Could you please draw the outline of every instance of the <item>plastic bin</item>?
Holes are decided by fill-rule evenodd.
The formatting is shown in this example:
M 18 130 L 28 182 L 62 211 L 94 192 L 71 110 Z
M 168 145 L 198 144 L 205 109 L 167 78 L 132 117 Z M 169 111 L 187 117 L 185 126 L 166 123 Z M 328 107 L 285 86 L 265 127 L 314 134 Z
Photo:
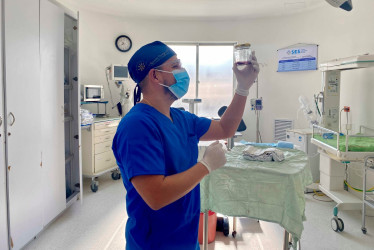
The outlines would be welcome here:
M 208 217 L 208 243 L 210 243 L 214 241 L 215 240 L 216 230 L 217 218 L 217 214 L 214 212 L 209 210 Z M 198 236 L 198 240 L 200 244 L 203 244 L 203 227 L 204 213 L 200 213 L 199 227 Z

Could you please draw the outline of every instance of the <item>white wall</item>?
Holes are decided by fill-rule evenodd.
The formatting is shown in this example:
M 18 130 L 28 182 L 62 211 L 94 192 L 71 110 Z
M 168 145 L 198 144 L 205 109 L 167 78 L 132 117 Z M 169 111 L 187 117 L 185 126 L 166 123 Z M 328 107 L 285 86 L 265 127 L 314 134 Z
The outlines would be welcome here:
M 106 100 L 109 96 L 105 75 L 105 67 L 113 63 L 119 63 L 126 64 L 134 52 L 143 45 L 154 40 L 169 41 L 228 41 L 251 42 L 259 61 L 267 65 L 261 69 L 259 78 L 260 86 L 259 94 L 264 98 L 264 109 L 261 115 L 261 129 L 263 141 L 268 142 L 273 141 L 273 119 L 278 118 L 284 118 L 296 120 L 296 112 L 300 105 L 298 101 L 299 95 L 305 95 L 311 100 L 313 95 L 321 89 L 322 73 L 318 71 L 277 73 L 277 49 L 297 43 L 312 43 L 319 44 L 319 62 L 325 61 L 340 57 L 344 57 L 366 53 L 374 53 L 374 35 L 369 31 L 373 29 L 374 23 L 374 17 L 370 12 L 374 7 L 374 2 L 369 0 L 356 1 L 353 12 L 346 12 L 328 5 L 310 12 L 281 18 L 240 21 L 226 21 L 222 22 L 133 20 L 84 11 L 80 11 L 80 68 L 81 82 L 87 84 L 100 84 L 105 85 Z M 370 112 L 368 103 L 364 105 L 362 99 L 368 100 L 374 91 L 374 85 L 369 83 L 374 71 L 370 69 L 343 73 L 341 105 L 351 105 L 353 120 L 358 123 L 367 125 L 374 124 L 374 116 Z M 129 35 L 133 42 L 133 47 L 128 53 L 120 53 L 114 46 L 115 37 L 122 34 Z M 250 128 L 244 133 L 244 138 L 248 140 L 255 140 L 255 118 L 253 113 L 247 108 L 244 119 Z M 308 126 L 301 112 L 298 120 L 295 124 L 296 128 Z M 111 88 L 115 104 L 119 99 L 119 89 L 111 83 Z M 134 83 L 126 83 L 132 93 Z M 249 97 L 255 95 L 254 87 Z M 115 110 L 108 109 L 112 114 L 116 114 Z
M 240 21 L 166 21 L 130 19 L 83 11 L 80 12 L 80 68 L 81 82 L 88 84 L 101 84 L 107 86 L 105 78 L 104 68 L 112 63 L 126 64 L 134 52 L 143 45 L 154 40 L 169 41 L 227 41 L 250 42 L 255 50 L 259 62 L 267 65 L 261 69 L 259 77 L 260 86 L 259 94 L 264 100 L 264 109 L 261 113 L 260 125 L 263 142 L 273 142 L 273 120 L 277 118 L 285 118 L 295 120 L 299 107 L 298 96 L 303 95 L 311 100 L 314 94 L 321 90 L 322 73 L 317 71 L 277 73 L 277 49 L 298 43 L 314 43 L 319 45 L 319 62 L 366 53 L 374 53 L 374 16 L 371 12 L 374 8 L 374 1 L 370 0 L 355 1 L 353 11 L 347 12 L 330 6 L 326 3 L 323 7 L 311 11 L 307 13 L 294 15 L 287 17 Z M 370 101 L 374 95 L 374 69 L 367 69 L 342 73 L 341 104 L 351 106 L 353 124 L 362 124 L 374 127 L 374 104 Z M 245 112 L 244 119 L 248 128 L 244 133 L 244 140 L 255 141 L 255 115 L 248 107 Z M 133 48 L 127 53 L 119 53 L 113 44 L 117 36 L 122 34 L 129 35 L 133 42 Z M 301 112 L 298 119 L 295 123 L 295 127 L 304 128 L 307 124 Z M 114 104 L 119 101 L 119 91 L 112 83 L 111 87 L 114 97 Z M 132 92 L 134 84 L 130 82 L 125 84 Z M 254 97 L 256 88 L 252 88 L 249 98 Z M 106 87 L 105 92 L 108 98 L 109 92 Z M 116 114 L 115 110 L 110 113 Z

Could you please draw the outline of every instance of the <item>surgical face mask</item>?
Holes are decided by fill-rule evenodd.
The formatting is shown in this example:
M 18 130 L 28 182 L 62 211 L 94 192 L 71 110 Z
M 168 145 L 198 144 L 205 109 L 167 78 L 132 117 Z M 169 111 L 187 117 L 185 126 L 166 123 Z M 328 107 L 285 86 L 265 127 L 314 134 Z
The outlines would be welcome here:
M 188 74 L 186 70 L 183 68 L 181 69 L 173 70 L 172 72 L 155 69 L 156 70 L 162 72 L 168 73 L 172 73 L 173 74 L 175 79 L 176 79 L 176 83 L 170 86 L 165 85 L 163 84 L 159 84 L 167 88 L 179 99 L 181 98 L 187 93 L 189 86 L 190 79 Z

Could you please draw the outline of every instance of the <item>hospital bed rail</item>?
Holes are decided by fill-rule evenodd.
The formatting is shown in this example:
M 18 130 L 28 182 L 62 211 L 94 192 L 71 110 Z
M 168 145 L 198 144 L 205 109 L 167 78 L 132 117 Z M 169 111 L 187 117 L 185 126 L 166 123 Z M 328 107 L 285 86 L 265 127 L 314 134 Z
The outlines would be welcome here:
M 362 129 L 370 130 L 374 131 L 374 129 L 361 125 L 360 128 L 360 133 L 355 135 L 351 134 L 346 135 L 317 125 L 313 125 L 312 135 L 311 142 L 319 147 L 319 149 L 323 151 L 329 155 L 333 159 L 340 162 L 364 162 L 365 157 L 374 155 L 374 148 L 372 151 L 371 149 L 373 146 L 371 141 L 370 150 L 365 150 L 358 151 L 354 150 L 362 146 L 354 143 L 358 140 L 374 138 L 374 134 L 363 134 Z M 343 145 L 340 141 L 344 140 L 345 136 L 345 141 Z M 336 143 L 332 141 L 336 139 Z

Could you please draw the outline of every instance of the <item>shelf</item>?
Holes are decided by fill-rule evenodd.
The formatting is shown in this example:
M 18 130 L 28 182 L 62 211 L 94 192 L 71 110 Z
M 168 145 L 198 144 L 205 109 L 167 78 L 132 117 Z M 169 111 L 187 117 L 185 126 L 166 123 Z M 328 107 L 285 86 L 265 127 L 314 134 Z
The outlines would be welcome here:
M 79 191 L 75 191 L 67 198 L 66 203 L 66 208 L 70 207 L 75 201 L 79 200 L 80 196 L 80 192 Z
M 373 67 L 374 65 L 374 55 L 365 54 L 367 55 L 362 55 L 344 58 L 341 58 L 337 59 L 324 63 L 320 64 L 320 70 L 322 71 L 337 70 L 349 70 L 353 69 L 364 68 Z
M 365 199 L 369 200 L 374 201 L 374 193 L 372 192 L 365 192 L 366 196 L 365 194 Z
M 319 187 L 321 191 L 332 199 L 337 203 L 339 204 L 339 209 L 342 210 L 360 210 L 362 205 L 362 199 L 359 198 L 348 192 L 344 190 L 336 191 L 329 190 L 320 184 Z
M 108 101 L 81 101 L 81 105 L 86 104 L 96 104 L 97 106 L 97 111 L 98 113 L 94 115 L 99 116 L 107 116 L 107 109 L 106 107 L 108 103 Z M 100 114 L 99 113 L 100 109 L 99 108 L 99 104 L 104 104 L 105 112 L 106 113 Z
M 106 104 L 109 102 L 107 101 L 81 101 L 81 104 Z
M 65 158 L 65 166 L 67 164 L 73 159 L 74 155 L 72 154 L 68 155 L 66 155 Z
M 81 124 L 81 129 L 85 129 L 89 131 L 91 130 L 91 125 L 93 124 Z
M 374 201 L 372 200 L 366 200 L 364 201 L 365 203 L 366 204 L 372 208 L 374 208 Z
M 73 116 L 65 116 L 64 121 L 64 122 L 68 122 L 73 120 Z

